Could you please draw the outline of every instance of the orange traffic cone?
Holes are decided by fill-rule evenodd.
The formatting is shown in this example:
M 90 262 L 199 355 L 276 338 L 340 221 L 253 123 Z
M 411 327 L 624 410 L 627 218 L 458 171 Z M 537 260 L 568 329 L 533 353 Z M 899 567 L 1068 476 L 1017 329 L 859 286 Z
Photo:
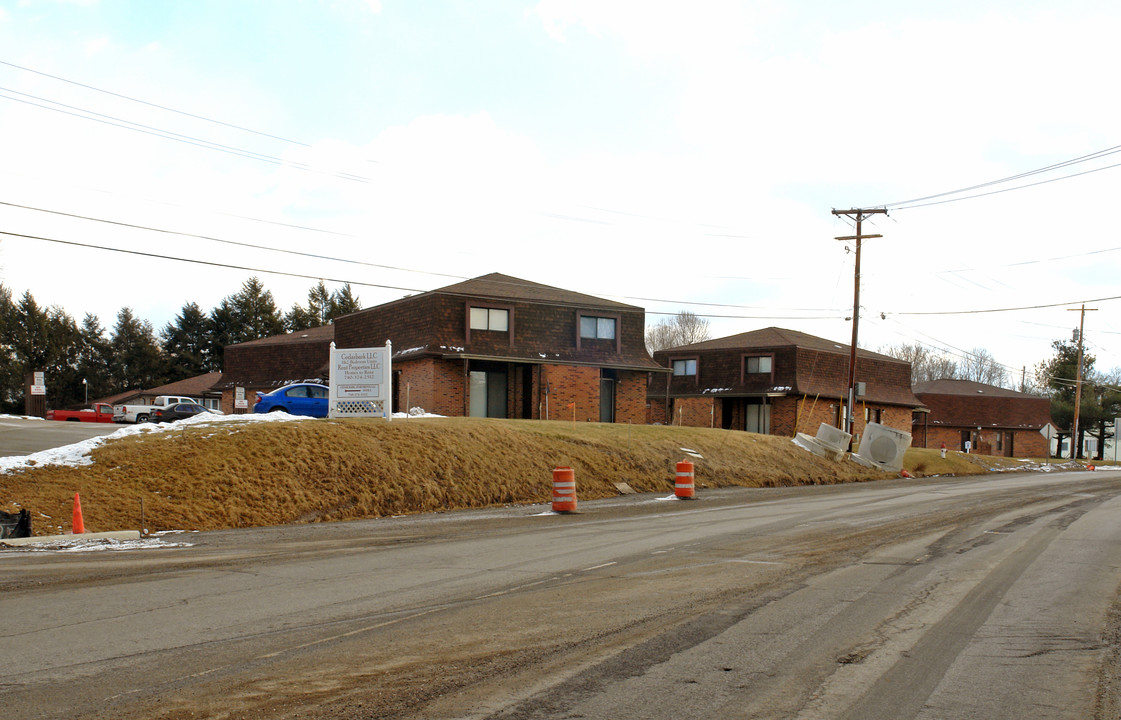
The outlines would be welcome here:
M 72 525 L 72 532 L 75 534 L 80 534 L 84 533 L 84 525 L 80 501 L 79 494 L 77 491 L 75 494 L 74 503 Z

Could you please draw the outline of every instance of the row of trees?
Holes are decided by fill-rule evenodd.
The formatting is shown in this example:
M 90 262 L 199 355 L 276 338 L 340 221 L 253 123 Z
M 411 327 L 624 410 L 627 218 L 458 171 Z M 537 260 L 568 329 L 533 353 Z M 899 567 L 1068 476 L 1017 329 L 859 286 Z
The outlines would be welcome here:
M 174 320 L 157 333 L 150 322 L 137 318 L 129 307 L 121 308 L 112 329 L 106 330 L 96 315 L 86 314 L 80 324 L 59 307 L 42 308 L 28 291 L 17 302 L 9 289 L 0 284 L 0 413 L 23 412 L 25 376 L 29 372 L 42 370 L 47 373 L 49 407 L 65 407 L 83 404 L 86 398 L 98 398 L 135 388 L 153 387 L 222 369 L 224 346 L 327 324 L 335 318 L 361 308 L 348 283 L 331 293 L 322 281 L 309 290 L 307 305 L 294 305 L 286 314 L 280 311 L 271 292 L 255 276 L 246 281 L 239 291 L 223 299 L 218 306 L 206 313 L 195 302 L 186 303 Z

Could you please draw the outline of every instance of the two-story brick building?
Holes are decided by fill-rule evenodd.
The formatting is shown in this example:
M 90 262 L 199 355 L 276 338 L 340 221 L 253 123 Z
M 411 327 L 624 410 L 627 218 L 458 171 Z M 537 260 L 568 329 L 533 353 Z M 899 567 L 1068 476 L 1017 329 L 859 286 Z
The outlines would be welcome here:
M 405 410 L 406 403 L 441 415 L 645 423 L 648 374 L 665 372 L 650 357 L 644 346 L 645 312 L 642 308 L 494 273 L 357 312 L 335 320 L 334 340 L 338 348 L 373 347 L 392 341 L 394 407 Z
M 672 372 L 668 376 L 652 376 L 649 394 L 652 421 L 793 436 L 796 431 L 814 434 L 821 423 L 843 427 L 844 402 L 848 394 L 850 346 L 792 330 L 773 327 L 656 352 L 653 358 Z M 910 363 L 858 348 L 856 368 L 858 391 L 854 433 L 860 434 L 868 421 L 910 432 L 913 412 L 920 404 L 910 389 Z
M 913 391 L 929 412 L 915 415 L 912 433 L 912 445 L 917 447 L 940 448 L 943 442 L 947 449 L 963 451 L 968 440 L 973 452 L 989 455 L 1031 457 L 1048 457 L 1050 450 L 1050 441 L 1042 432 L 1052 423 L 1049 398 L 966 380 L 944 379 L 916 384 Z

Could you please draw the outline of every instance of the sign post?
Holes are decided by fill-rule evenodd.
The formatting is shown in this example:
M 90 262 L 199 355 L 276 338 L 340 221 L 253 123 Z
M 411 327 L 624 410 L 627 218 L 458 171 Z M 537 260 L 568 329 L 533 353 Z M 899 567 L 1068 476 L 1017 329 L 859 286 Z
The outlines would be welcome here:
M 384 417 L 388 420 L 392 420 L 391 344 L 388 340 L 384 347 L 336 349 L 332 342 L 330 353 L 328 418 L 348 417 Z

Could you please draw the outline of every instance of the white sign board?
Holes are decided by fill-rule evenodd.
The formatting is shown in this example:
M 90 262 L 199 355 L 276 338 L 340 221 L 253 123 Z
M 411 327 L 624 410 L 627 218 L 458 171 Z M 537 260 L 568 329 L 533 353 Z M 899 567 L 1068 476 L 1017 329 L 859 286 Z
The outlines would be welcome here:
M 30 391 L 32 395 L 46 395 L 46 386 L 41 384 L 32 385 Z
M 235 409 L 248 409 L 248 404 L 245 395 L 245 388 L 238 386 L 235 388 L 234 405 Z
M 37 371 L 33 373 L 33 386 L 45 386 L 45 372 L 41 371 Z
M 330 367 L 328 416 L 333 418 L 340 417 L 385 417 L 391 420 L 392 392 L 391 371 L 391 343 L 387 342 L 385 347 L 336 349 L 332 343 L 330 358 Z

